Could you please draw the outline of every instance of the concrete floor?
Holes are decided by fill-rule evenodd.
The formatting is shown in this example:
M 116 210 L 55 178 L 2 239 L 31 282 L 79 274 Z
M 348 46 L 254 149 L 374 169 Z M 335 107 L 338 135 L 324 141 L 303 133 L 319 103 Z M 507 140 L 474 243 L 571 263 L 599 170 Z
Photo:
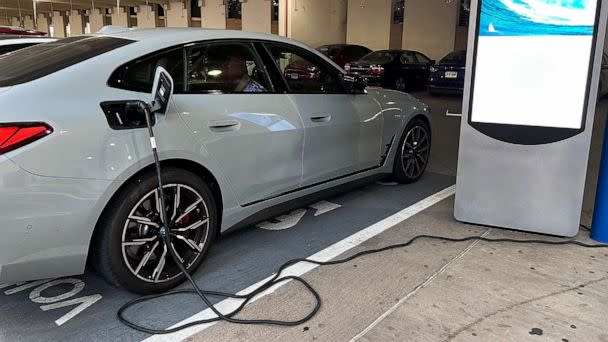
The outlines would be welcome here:
M 303 325 L 295 327 L 243 326 L 219 323 L 188 339 L 192 341 L 514 341 L 608 341 L 608 296 L 608 249 L 586 249 L 578 247 L 475 242 L 451 243 L 421 241 L 408 248 L 365 257 L 343 265 L 317 268 L 304 276 L 319 292 L 323 299 L 322 309 L 314 319 Z M 351 250 L 347 254 L 403 241 L 420 234 L 429 234 L 456 237 L 483 235 L 490 238 L 510 237 L 519 239 L 540 238 L 536 235 L 468 225 L 453 220 L 453 198 L 449 198 Z M 460 98 L 428 98 L 423 94 L 416 94 L 431 105 L 435 119 L 433 153 L 429 170 L 450 175 L 455 175 L 460 118 L 445 117 L 445 109 L 459 113 Z M 312 298 L 298 285 L 291 283 L 250 305 L 240 317 L 251 318 L 295 319 L 303 316 L 311 308 Z M 583 223 L 590 224 L 602 137 L 608 104 L 605 100 L 598 108 L 585 198 Z M 590 242 L 587 231 L 581 231 L 577 240 Z

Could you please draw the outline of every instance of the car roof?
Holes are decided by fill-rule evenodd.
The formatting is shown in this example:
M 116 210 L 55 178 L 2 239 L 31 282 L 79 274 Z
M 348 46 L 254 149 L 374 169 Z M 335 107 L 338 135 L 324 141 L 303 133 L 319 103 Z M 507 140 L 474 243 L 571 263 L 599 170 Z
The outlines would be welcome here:
M 226 39 L 234 39 L 263 40 L 281 42 L 302 46 L 310 49 L 310 47 L 300 42 L 273 34 L 269 34 L 249 32 L 233 30 L 205 29 L 201 28 L 149 28 L 147 29 L 126 29 L 122 31 L 105 33 L 101 32 L 92 34 L 94 36 L 108 36 L 138 41 L 147 41 L 170 42 L 178 44 L 205 40 Z
M 45 37 L 36 36 L 18 35 L 0 35 L 0 46 L 4 46 L 22 44 L 33 44 L 53 42 L 58 40 L 57 38 Z

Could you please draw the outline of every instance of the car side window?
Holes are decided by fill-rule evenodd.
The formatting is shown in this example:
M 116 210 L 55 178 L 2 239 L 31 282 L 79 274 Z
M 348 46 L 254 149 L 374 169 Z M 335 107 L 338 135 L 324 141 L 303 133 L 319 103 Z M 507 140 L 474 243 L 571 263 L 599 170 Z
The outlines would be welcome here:
M 110 86 L 123 89 L 147 93 L 151 92 L 157 66 L 161 66 L 167 70 L 173 79 L 174 83 L 175 93 L 183 92 L 184 77 L 183 48 L 172 49 L 172 50 L 153 55 L 145 56 L 122 66 L 113 73 L 109 81 Z
M 406 51 L 402 53 L 400 57 L 400 63 L 403 64 L 417 64 L 418 62 L 413 52 L 409 51 Z
M 269 49 L 273 57 L 291 92 L 300 93 L 325 94 L 340 93 L 344 93 L 345 91 L 340 78 L 340 72 L 336 69 L 325 63 L 319 58 L 302 50 L 284 45 L 278 45 L 268 44 Z
M 208 43 L 186 47 L 187 75 L 187 92 L 192 93 L 266 93 L 271 91 L 266 75 L 250 45 L 237 42 L 220 42 L 216 43 Z
M 420 53 L 416 53 L 416 57 L 417 59 L 419 64 L 430 64 L 431 62 L 430 58 L 429 58 L 424 55 Z
M 607 54 L 603 54 L 603 58 L 602 65 L 604 66 L 608 66 L 608 56 Z
M 355 46 L 356 52 L 355 58 L 358 60 L 359 59 L 371 52 L 371 51 L 364 47 L 360 46 Z

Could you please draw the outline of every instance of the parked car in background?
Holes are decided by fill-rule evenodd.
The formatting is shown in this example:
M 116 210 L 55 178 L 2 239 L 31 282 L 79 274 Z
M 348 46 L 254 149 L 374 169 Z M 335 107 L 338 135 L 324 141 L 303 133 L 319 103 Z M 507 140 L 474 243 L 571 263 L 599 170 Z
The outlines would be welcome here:
M 604 52 L 603 56 L 601 72 L 600 78 L 599 93 L 599 98 L 605 97 L 608 96 L 608 54 Z
M 466 59 L 466 50 L 460 50 L 448 54 L 435 65 L 430 68 L 430 75 L 428 85 L 429 93 L 432 95 L 436 95 L 440 93 L 454 93 L 458 94 L 462 93 L 464 86 Z
M 322 46 L 317 49 L 319 51 L 329 58 L 341 67 L 344 68 L 347 63 L 355 62 L 373 51 L 365 47 L 359 45 L 339 44 L 335 44 L 333 45 L 326 45 Z
M 366 76 L 370 85 L 377 85 L 402 91 L 426 88 L 429 76 L 429 70 L 435 62 L 420 52 L 407 50 L 381 50 L 368 54 L 356 62 L 345 65 L 345 72 Z
M 1 55 L 18 50 L 35 45 L 43 43 L 53 42 L 57 40 L 56 38 L 40 37 L 27 36 L 5 35 L 0 35 L 0 55 Z
M 47 35 L 47 33 L 40 31 L 32 30 L 28 30 L 21 27 L 13 26 L 0 26 L 0 34 L 22 35 L 33 36 L 43 36 Z
M 398 182 L 413 183 L 423 175 L 431 152 L 431 124 L 427 106 L 408 94 L 376 88 L 367 89 L 359 77 L 349 77 L 325 56 L 303 44 L 277 36 L 236 31 L 177 28 L 157 28 L 70 37 L 10 53 L 0 58 L 0 211 L 0 284 L 83 273 L 87 259 L 109 282 L 139 293 L 165 292 L 185 279 L 160 235 L 160 203 L 147 132 L 139 119 L 133 119 L 129 102 L 150 99 L 156 69 L 161 65 L 171 74 L 175 87 L 166 116 L 156 116 L 155 125 L 170 216 L 171 244 L 191 273 L 201 264 L 216 235 L 248 225 L 299 206 L 305 197 L 354 182 L 392 175 Z M 286 78 L 288 65 L 298 65 L 315 76 Z

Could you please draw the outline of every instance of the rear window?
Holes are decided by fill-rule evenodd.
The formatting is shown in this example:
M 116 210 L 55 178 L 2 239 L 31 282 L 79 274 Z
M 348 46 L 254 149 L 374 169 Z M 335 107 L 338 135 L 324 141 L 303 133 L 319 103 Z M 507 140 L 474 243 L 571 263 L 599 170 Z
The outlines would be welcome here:
M 439 63 L 440 64 L 465 64 L 466 60 L 466 51 L 457 51 L 449 54 L 442 59 Z
M 395 58 L 397 54 L 396 52 L 392 51 L 377 51 L 366 55 L 358 62 L 371 63 L 382 64 L 392 62 Z
M 330 58 L 332 58 L 337 55 L 340 51 L 341 47 L 339 46 L 334 46 L 328 45 L 330 46 L 323 46 L 318 49 L 321 53 Z
M 134 41 L 111 37 L 101 37 L 79 36 L 33 46 L 0 56 L 0 87 L 11 86 L 31 81 L 48 75 L 63 69 L 117 48 L 131 43 Z

